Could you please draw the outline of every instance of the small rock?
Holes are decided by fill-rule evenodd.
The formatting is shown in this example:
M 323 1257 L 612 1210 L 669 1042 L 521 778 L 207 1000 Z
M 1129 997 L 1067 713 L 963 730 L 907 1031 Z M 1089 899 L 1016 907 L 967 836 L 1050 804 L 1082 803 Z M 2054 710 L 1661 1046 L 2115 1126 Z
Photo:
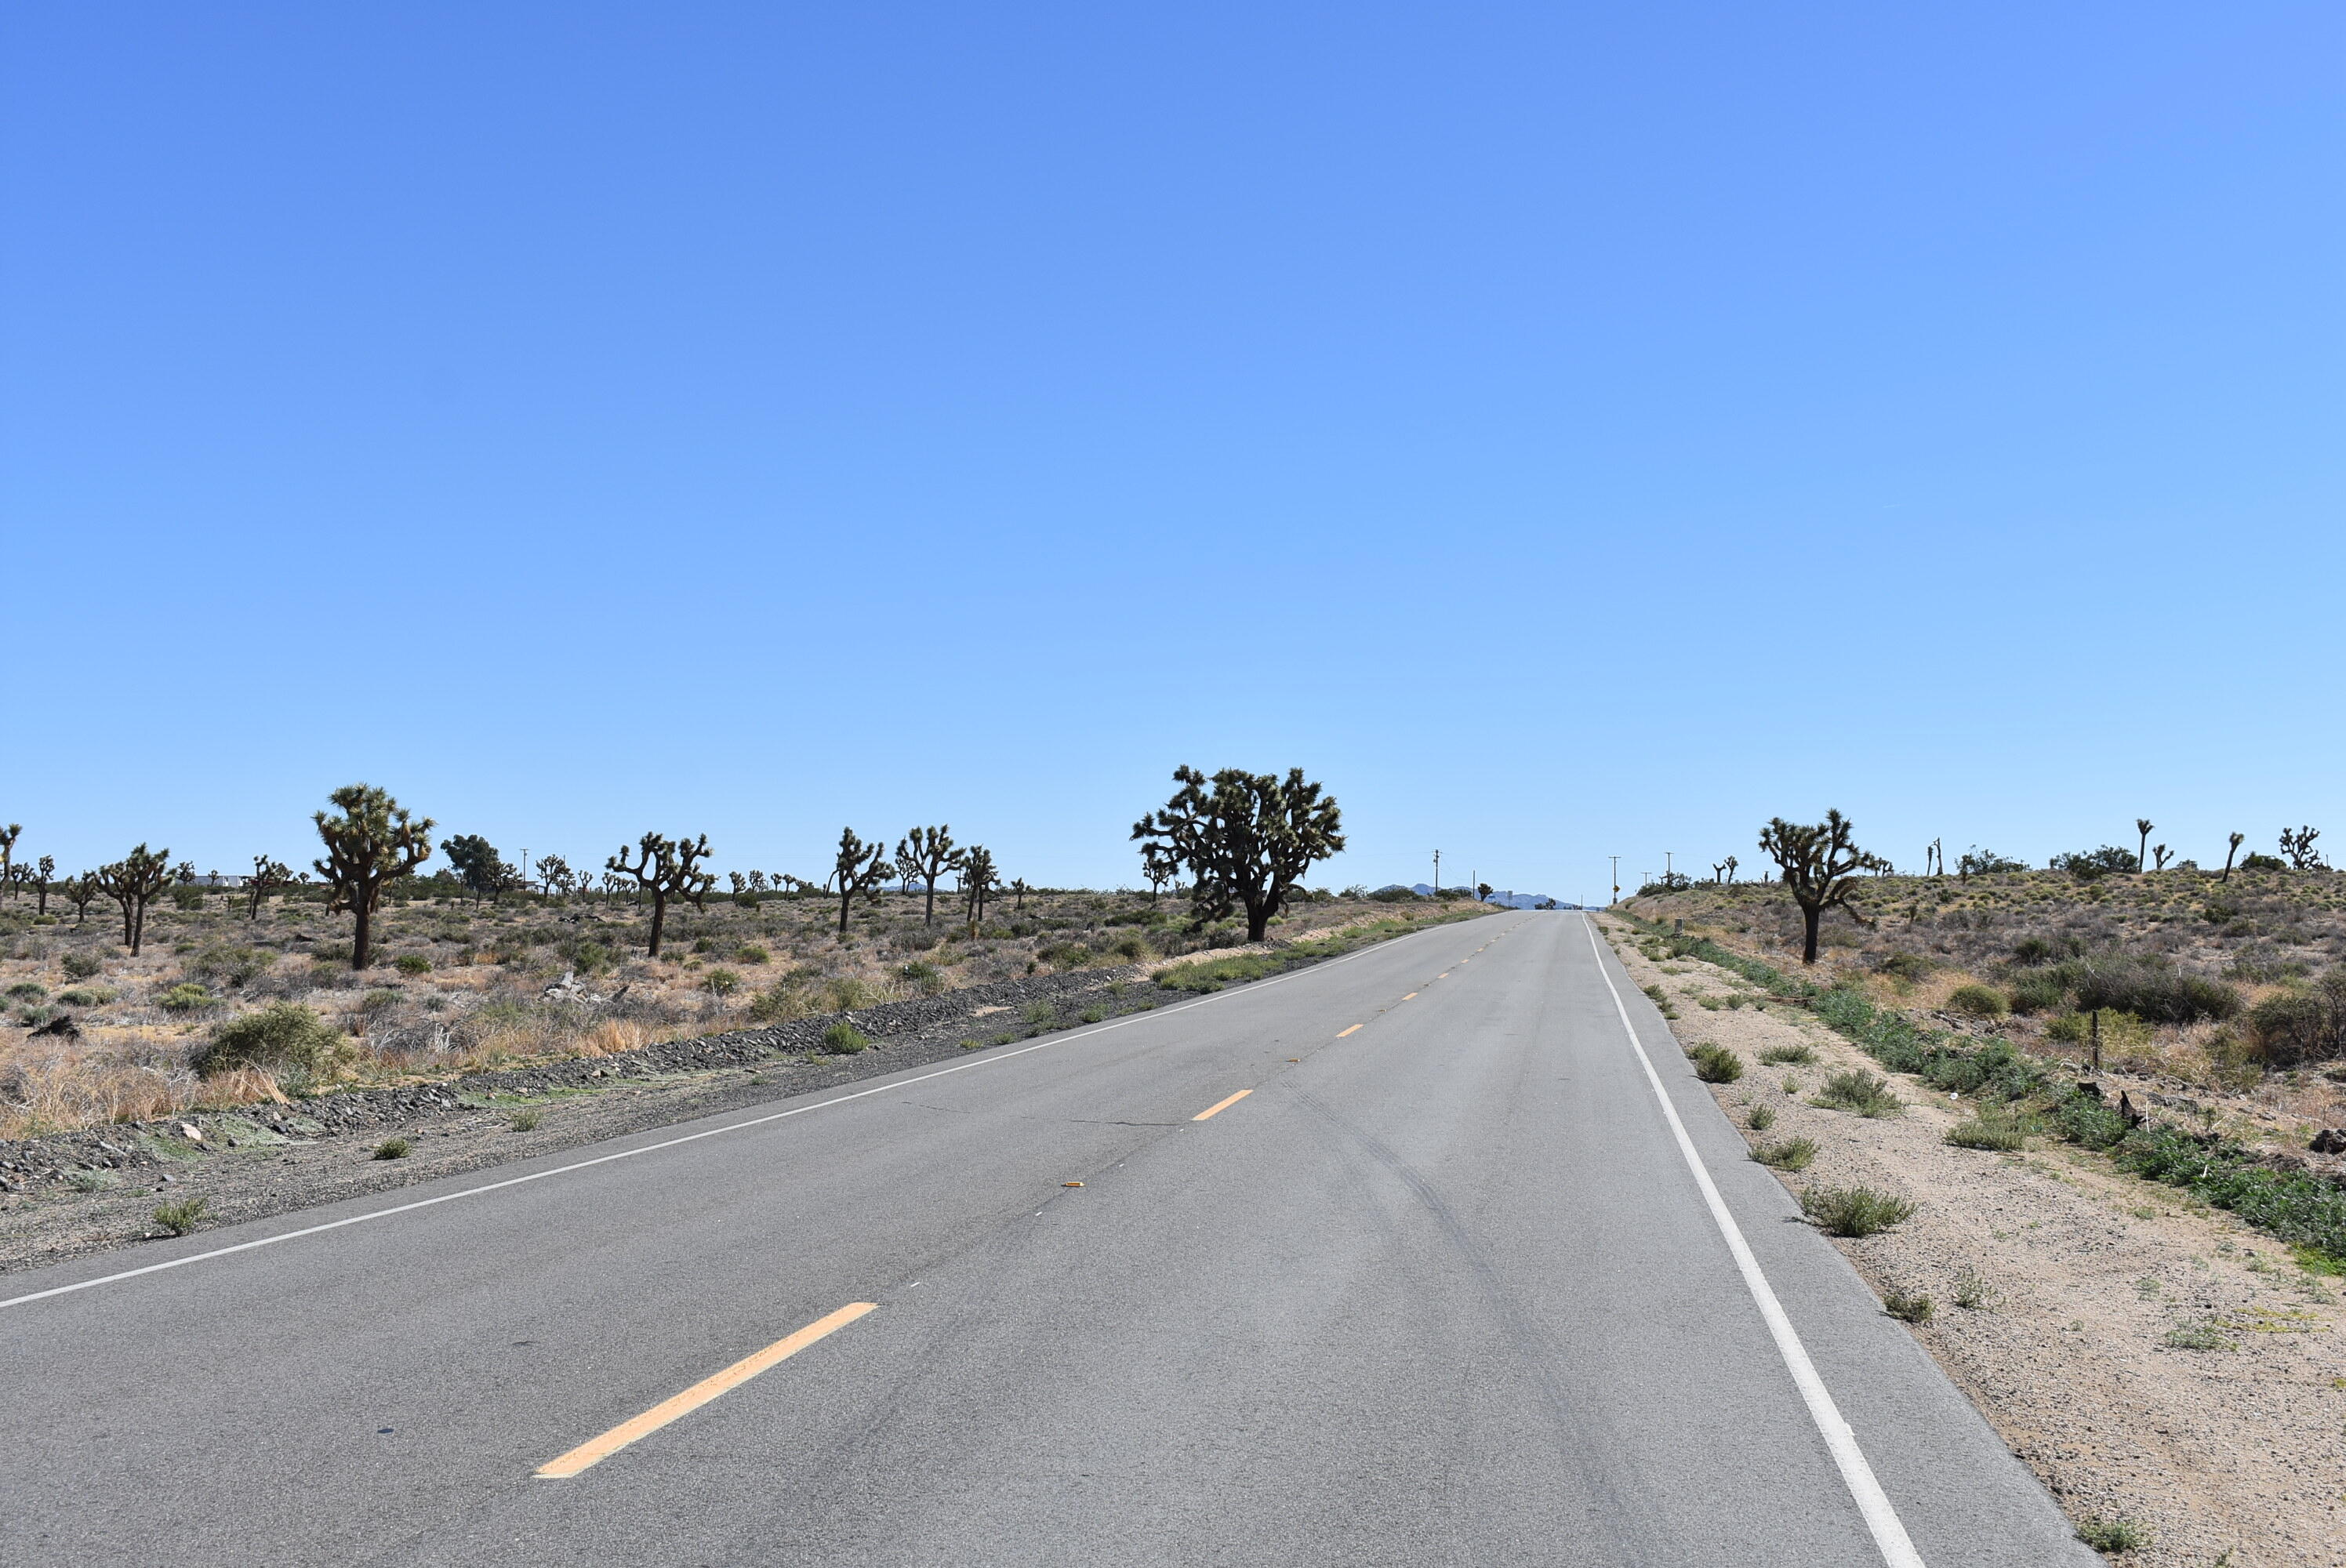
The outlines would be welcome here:
M 2346 1128 L 2322 1129 L 2316 1134 L 2310 1146 L 2311 1153 L 2321 1155 L 2346 1154 Z
M 182 1122 L 178 1125 L 177 1131 L 180 1136 L 190 1141 L 200 1142 L 204 1140 L 204 1135 L 200 1128 L 190 1123 Z

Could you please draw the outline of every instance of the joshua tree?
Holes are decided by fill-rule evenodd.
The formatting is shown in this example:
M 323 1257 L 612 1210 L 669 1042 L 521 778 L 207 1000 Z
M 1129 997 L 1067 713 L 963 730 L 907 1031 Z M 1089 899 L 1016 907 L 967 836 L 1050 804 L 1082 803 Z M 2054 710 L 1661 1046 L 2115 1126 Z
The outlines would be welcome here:
M 948 825 L 926 828 L 916 827 L 909 830 L 897 848 L 897 866 L 908 881 L 916 877 L 926 886 L 924 925 L 933 924 L 937 879 L 947 871 L 960 869 L 961 854 L 953 842 Z
M 997 884 L 994 862 L 989 850 L 982 846 L 971 846 L 964 853 L 960 870 L 968 925 L 973 934 L 983 919 L 986 902 Z
M 2229 871 L 2239 849 L 2245 840 L 2246 833 L 2236 831 L 2229 834 L 2228 855 L 2223 870 L 2219 877 L 2219 882 L 2228 881 Z
M 11 823 L 0 829 L 0 887 L 5 887 L 13 902 L 15 886 L 13 852 L 23 830 L 21 824 Z
M 2149 835 L 2154 830 L 2154 824 L 2147 818 L 2140 818 L 2136 824 L 2138 831 L 2137 874 L 2148 868 L 2147 850 Z
M 313 868 L 332 888 L 329 911 L 351 911 L 354 916 L 352 970 L 364 970 L 370 960 L 372 921 L 384 882 L 407 875 L 432 855 L 430 834 L 435 824 L 431 819 L 415 820 L 383 789 L 357 782 L 333 791 L 329 799 L 341 814 L 314 813 L 313 821 L 328 853 L 325 859 L 313 861 Z
M 842 830 L 831 878 L 841 901 L 838 930 L 842 937 L 848 932 L 853 899 L 882 885 L 895 871 L 886 859 L 883 843 L 865 844 L 851 827 Z
M 2151 847 L 2154 870 L 2163 870 L 2172 853 L 2168 846 L 2162 844 Z
M 579 878 L 567 864 L 566 860 L 558 854 L 547 854 L 537 859 L 541 883 L 548 895 L 566 896 L 579 883 Z
M 651 896 L 653 912 L 647 956 L 659 957 L 666 908 L 671 900 L 681 898 L 703 911 L 705 895 L 714 886 L 715 875 L 695 868 L 709 852 L 705 833 L 696 840 L 681 835 L 674 840 L 648 831 L 639 839 L 632 863 L 626 845 L 606 862 L 608 878 L 616 886 L 618 877 L 631 878 L 636 887 Z
M 2313 847 L 2314 840 L 2320 837 L 2320 830 L 2306 826 L 2294 830 L 2284 829 L 2280 833 L 2280 846 L 2294 870 L 2301 871 L 2329 870 L 2323 858 Z
M 97 873 L 85 871 L 59 884 L 60 892 L 76 910 L 76 927 L 85 924 L 87 907 L 105 891 Z
M 748 873 L 747 880 L 749 887 L 753 892 L 763 892 L 768 891 L 768 879 L 764 871 L 753 870 Z
M 1487 901 L 1496 890 L 1491 884 L 1477 882 L 1476 887 L 1477 902 Z
M 46 916 L 47 898 L 56 866 L 54 857 L 44 854 L 36 864 L 36 881 L 38 895 L 37 915 Z
M 150 852 L 143 841 L 120 861 L 103 867 L 97 874 L 100 890 L 119 904 L 123 917 L 126 942 L 133 957 L 138 956 L 143 942 L 144 920 L 148 901 L 169 885 L 168 849 Z
M 1723 884 L 1726 869 L 1725 861 L 1714 863 L 1714 884 Z
M 1015 896 L 1014 908 L 1015 912 L 1023 912 L 1023 899 L 1032 889 L 1021 878 L 1015 881 L 1009 885 Z
M 1149 883 L 1151 903 L 1156 904 L 1162 885 L 1178 878 L 1180 867 L 1180 861 L 1167 846 L 1154 841 L 1144 844 L 1141 853 L 1144 879 Z M 1137 832 L 1147 828 L 1146 819 L 1135 827 Z
M 1836 809 L 1831 809 L 1823 824 L 1796 825 L 1776 817 L 1761 832 L 1759 846 L 1776 860 L 1783 881 L 1802 911 L 1804 922 L 1803 963 L 1814 964 L 1818 952 L 1820 921 L 1824 911 L 1840 906 L 1862 923 L 1869 923 L 1849 901 L 1856 872 L 1878 870 L 1887 863 L 1878 857 L 1858 849 L 1851 840 L 1851 824 Z
M 292 876 L 289 867 L 264 855 L 256 855 L 253 859 L 253 869 L 246 883 L 248 897 L 248 920 L 256 920 L 260 906 L 271 893 L 292 883 Z
M 1312 864 L 1331 857 L 1345 847 L 1338 805 L 1318 782 L 1307 782 L 1300 769 L 1291 769 L 1285 778 L 1227 768 L 1209 778 L 1185 764 L 1173 776 L 1181 788 L 1165 806 L 1134 826 L 1134 839 L 1161 840 L 1175 860 L 1192 874 L 1192 914 L 1201 925 L 1244 908 L 1250 942 L 1261 942 L 1270 919 L 1281 910 L 1290 891 Z

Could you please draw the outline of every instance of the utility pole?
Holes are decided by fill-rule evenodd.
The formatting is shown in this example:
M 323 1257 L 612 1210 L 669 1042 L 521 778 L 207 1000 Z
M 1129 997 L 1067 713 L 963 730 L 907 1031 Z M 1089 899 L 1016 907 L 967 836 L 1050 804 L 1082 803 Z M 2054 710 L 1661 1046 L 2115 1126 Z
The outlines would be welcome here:
M 1437 849 L 1433 852 L 1433 894 L 1438 898 L 1441 891 L 1440 866 L 1441 851 Z
M 1666 883 L 1674 874 L 1674 868 L 1672 864 L 1672 852 L 1666 850 L 1666 873 L 1665 878 Z
M 1607 907 L 1617 904 L 1620 887 L 1618 881 L 1618 855 L 1609 856 L 1612 869 L 1611 877 L 1611 897 Z

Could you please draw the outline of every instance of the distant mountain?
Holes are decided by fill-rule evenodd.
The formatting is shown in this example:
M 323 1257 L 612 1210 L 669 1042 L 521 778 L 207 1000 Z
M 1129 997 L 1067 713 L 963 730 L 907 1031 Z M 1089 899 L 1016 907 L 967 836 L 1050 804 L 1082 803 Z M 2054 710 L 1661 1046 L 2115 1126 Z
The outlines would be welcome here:
M 1503 891 L 1494 892 L 1487 901 L 1495 905 L 1516 909 L 1532 909 L 1548 905 L 1560 910 L 1577 910 L 1583 906 L 1555 899 L 1547 895 Z M 1409 891 L 1422 897 L 1433 897 L 1436 891 L 1431 884 L 1417 883 L 1409 885 Z M 1389 884 L 1375 891 L 1380 892 L 1391 891 L 1402 884 Z

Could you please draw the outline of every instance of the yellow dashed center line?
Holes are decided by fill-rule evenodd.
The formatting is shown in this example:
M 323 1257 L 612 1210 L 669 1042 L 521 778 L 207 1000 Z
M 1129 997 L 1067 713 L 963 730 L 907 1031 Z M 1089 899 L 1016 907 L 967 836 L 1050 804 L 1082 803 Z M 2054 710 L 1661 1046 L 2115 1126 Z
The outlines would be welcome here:
M 1192 1117 L 1193 1122 L 1201 1122 L 1211 1117 L 1251 1094 L 1251 1090 L 1242 1089 L 1230 1095 L 1204 1111 Z
M 772 1345 L 709 1378 L 637 1417 L 577 1447 L 536 1470 L 536 1478 L 565 1479 L 574 1477 L 620 1450 L 722 1395 L 876 1308 L 876 1303 L 862 1302 L 850 1304 L 804 1327 Z
M 1362 1028 L 1364 1024 L 1356 1023 L 1340 1032 L 1336 1038 L 1341 1039 L 1348 1036 Z
M 1403 1001 L 1414 999 L 1421 993 L 1413 992 L 1404 995 L 1402 999 Z

